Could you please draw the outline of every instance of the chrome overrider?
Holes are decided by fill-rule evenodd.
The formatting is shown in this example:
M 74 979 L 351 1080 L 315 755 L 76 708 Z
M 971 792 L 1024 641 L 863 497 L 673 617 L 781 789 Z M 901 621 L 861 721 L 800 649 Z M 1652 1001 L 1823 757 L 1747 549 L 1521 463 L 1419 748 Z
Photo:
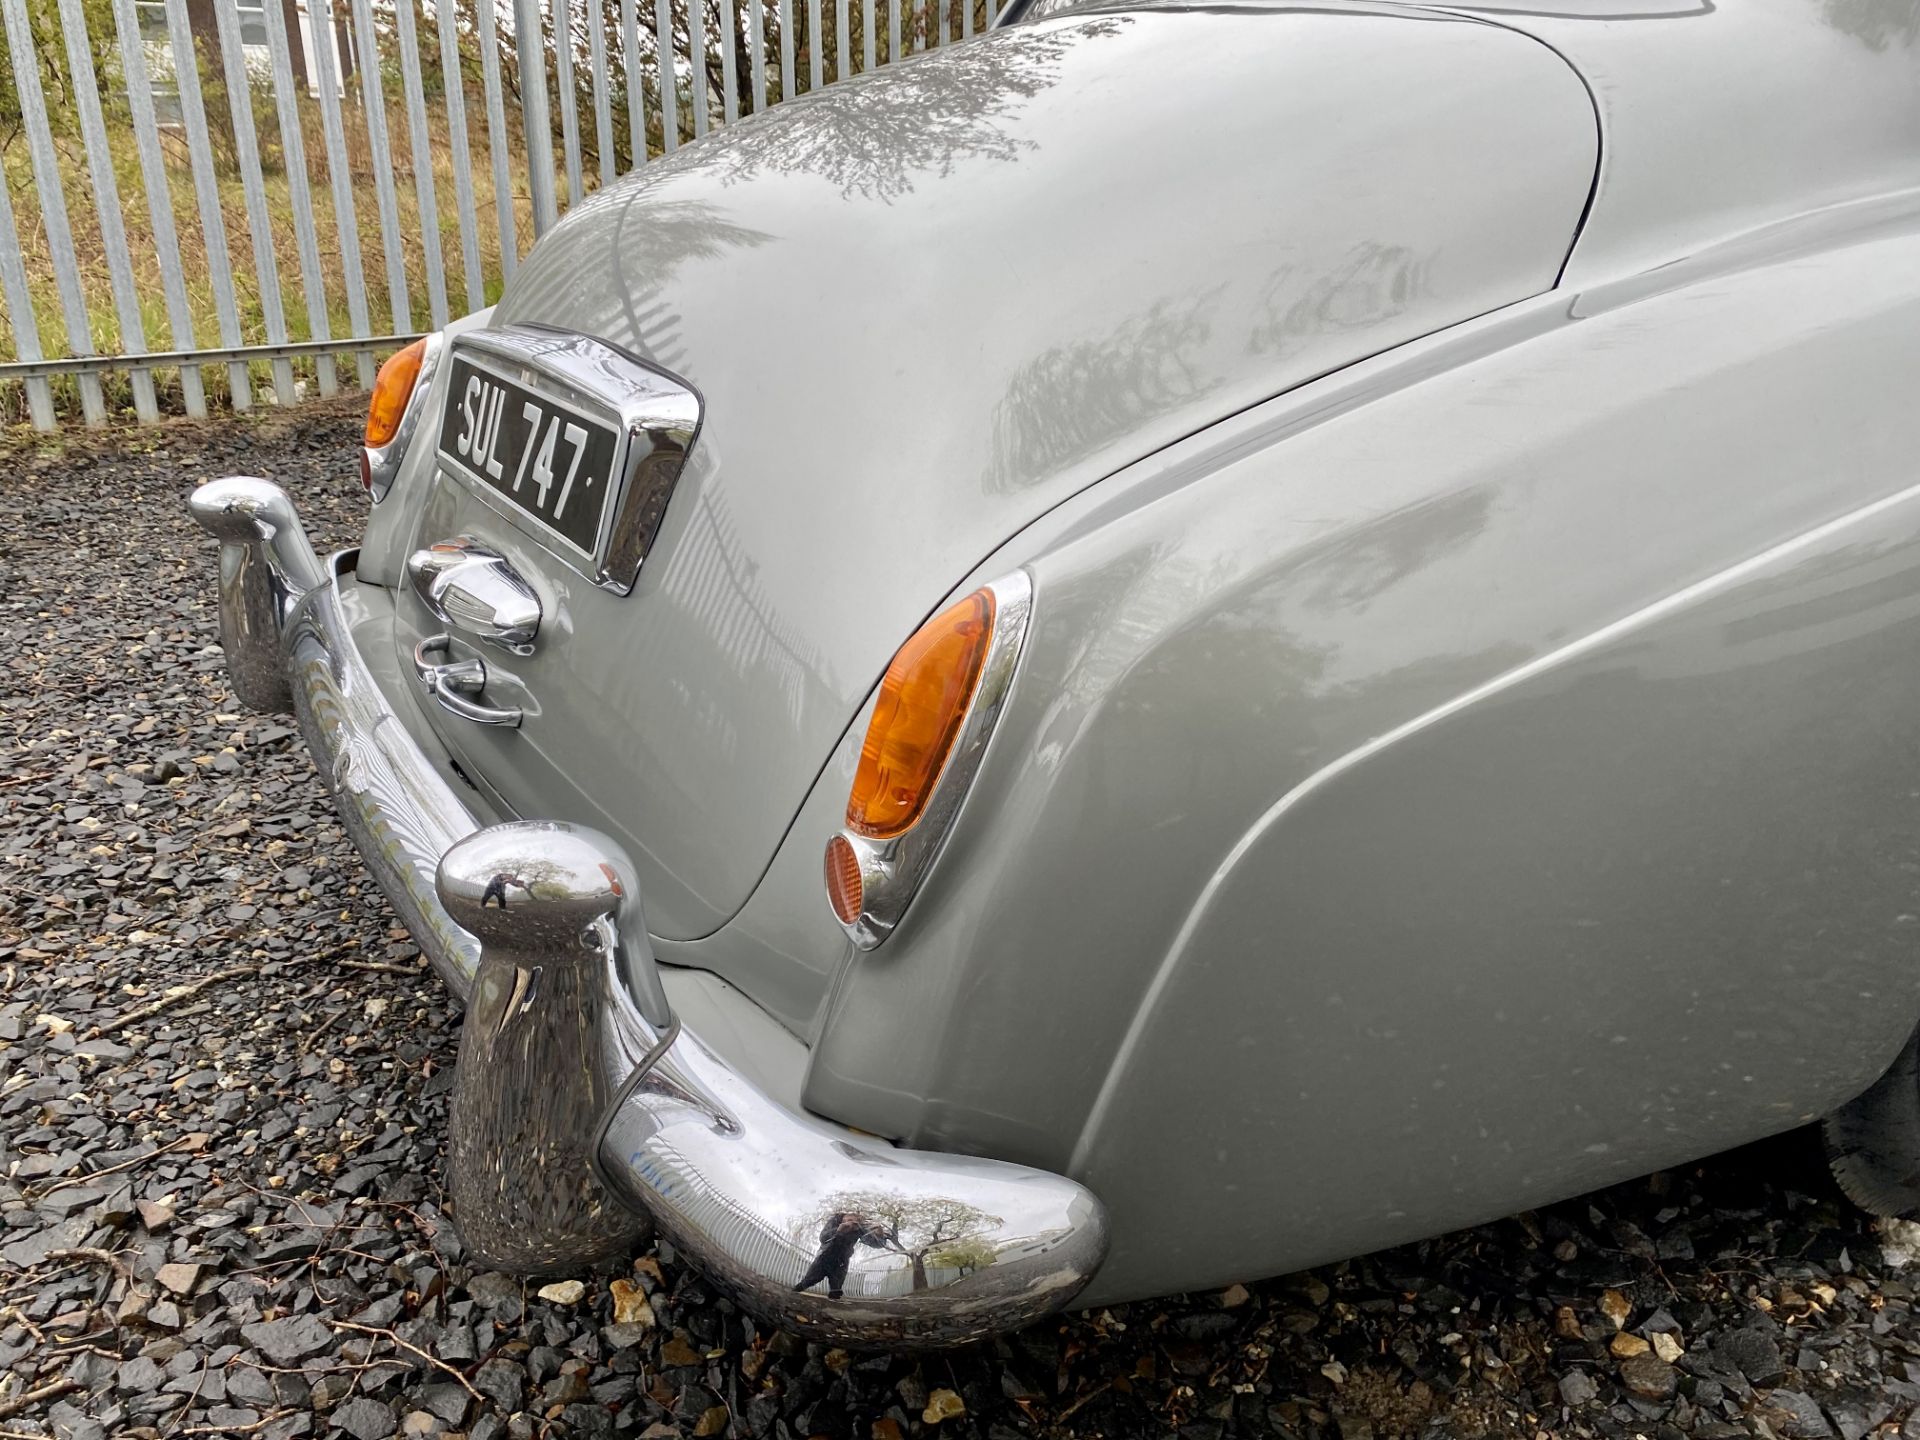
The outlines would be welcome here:
M 512 822 L 483 829 L 405 728 L 353 645 L 349 628 L 360 613 L 351 551 L 318 560 L 285 493 L 267 481 L 236 476 L 199 487 L 189 503 L 197 520 L 221 540 L 220 636 L 242 700 L 271 709 L 290 701 L 348 828 L 382 887 L 447 983 L 467 1000 L 452 1124 L 449 1189 L 463 1237 L 477 1261 L 532 1273 L 570 1270 L 628 1251 L 649 1221 L 750 1312 L 807 1336 L 852 1346 L 942 1346 L 1016 1328 L 1067 1305 L 1097 1270 L 1108 1244 L 1104 1209 L 1092 1194 L 1067 1178 L 993 1160 L 909 1150 L 795 1111 L 768 1098 L 673 1016 L 650 943 L 631 865 L 608 837 L 562 822 Z

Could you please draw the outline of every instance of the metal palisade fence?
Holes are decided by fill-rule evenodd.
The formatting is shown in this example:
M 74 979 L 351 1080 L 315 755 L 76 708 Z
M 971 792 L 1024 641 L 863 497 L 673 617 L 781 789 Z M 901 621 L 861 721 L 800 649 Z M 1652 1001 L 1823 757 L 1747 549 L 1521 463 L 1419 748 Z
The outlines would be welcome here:
M 988 27 L 1006 0 L 0 0 L 6 38 L 0 82 L 0 424 L 99 424 L 128 411 L 142 421 L 367 387 L 380 354 L 493 301 L 525 249 L 586 193 L 717 128 L 778 102 Z

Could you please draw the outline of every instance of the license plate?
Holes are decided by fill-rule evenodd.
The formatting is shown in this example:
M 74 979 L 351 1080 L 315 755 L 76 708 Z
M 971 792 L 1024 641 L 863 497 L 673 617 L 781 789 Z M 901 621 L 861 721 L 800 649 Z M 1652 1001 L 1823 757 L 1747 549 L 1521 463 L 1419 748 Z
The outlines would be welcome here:
M 545 531 L 590 560 L 596 556 L 611 497 L 619 436 L 612 426 L 503 377 L 458 354 L 453 359 L 438 446 L 440 457 L 455 469 L 505 499 Z

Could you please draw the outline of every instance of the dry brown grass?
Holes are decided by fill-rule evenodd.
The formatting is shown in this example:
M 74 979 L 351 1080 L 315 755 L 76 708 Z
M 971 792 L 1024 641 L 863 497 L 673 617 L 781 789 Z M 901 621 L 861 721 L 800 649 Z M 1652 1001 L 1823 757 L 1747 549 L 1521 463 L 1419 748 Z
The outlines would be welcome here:
M 380 229 L 376 162 L 390 166 L 400 221 L 394 238 L 404 258 L 409 303 L 406 330 L 432 328 L 421 215 L 404 104 L 388 96 L 389 154 L 376 160 L 359 107 L 343 105 L 344 136 L 371 327 L 378 334 L 394 328 Z M 451 315 L 497 299 L 501 284 L 499 225 L 482 95 L 467 94 L 470 170 L 484 292 L 471 306 L 466 294 L 450 135 L 443 101 L 431 102 L 427 114 L 437 221 Z M 100 215 L 80 138 L 65 133 L 54 138 L 93 347 L 102 354 L 126 350 L 111 292 Z M 130 124 L 109 118 L 110 146 L 148 350 L 186 348 L 173 333 L 165 303 L 161 262 Z M 43 355 L 72 354 L 25 136 L 16 136 L 0 150 L 0 164 L 13 201 Z M 171 213 L 178 241 L 195 346 L 222 345 L 206 232 L 202 228 L 184 131 L 170 128 L 161 134 Z M 314 339 L 294 234 L 293 189 L 273 108 L 256 106 L 267 207 L 289 340 Z M 302 141 L 320 265 L 319 282 L 332 335 L 352 334 L 346 277 L 318 101 L 302 97 Z M 216 130 L 214 142 L 218 197 L 242 344 L 263 344 L 269 341 L 240 171 L 230 143 Z M 508 102 L 509 172 L 520 184 L 506 199 L 514 208 L 517 243 L 523 252 L 532 241 L 532 203 L 524 184 L 527 170 L 520 115 Z M 27 417 L 23 384 L 0 384 L 0 423 L 20 423 Z M 132 404 L 128 375 L 111 371 L 105 378 L 110 408 Z M 54 382 L 58 409 L 78 414 L 78 382 L 66 377 Z M 210 399 L 226 398 L 226 367 L 202 367 Z M 155 373 L 165 405 L 178 406 L 178 376 Z M 0 313 L 0 354 L 18 354 L 7 318 Z M 263 364 L 253 366 L 255 389 L 270 391 L 271 370 Z M 309 382 L 317 378 L 314 359 L 296 360 L 296 374 Z M 342 383 L 354 383 L 351 359 L 339 366 Z
M 129 116 L 116 78 L 103 71 L 107 129 L 144 337 L 123 337 L 110 285 L 104 240 L 84 148 L 60 87 L 50 90 L 58 165 L 87 313 L 83 319 L 93 352 L 165 351 L 225 345 L 185 133 L 176 127 L 161 133 L 169 211 L 177 237 L 192 335 L 175 335 L 167 309 L 161 261 Z M 360 103 L 358 79 L 350 79 L 340 105 L 370 332 L 421 331 L 433 326 L 405 92 L 391 63 L 382 74 L 389 145 L 376 155 Z M 443 95 L 429 94 L 426 107 L 442 265 L 450 316 L 495 301 L 503 285 L 497 205 L 513 206 L 517 247 L 523 254 L 534 238 L 524 131 L 510 63 L 503 63 L 510 195 L 495 195 L 485 104 L 469 35 L 461 42 L 471 68 L 463 94 L 483 295 L 467 295 L 454 176 L 453 147 Z M 224 88 L 206 75 L 201 79 L 213 145 L 217 195 L 241 345 L 269 344 L 262 294 Z M 12 198 L 41 352 L 54 358 L 83 352 L 69 338 L 26 136 L 0 131 L 0 170 Z M 253 110 L 287 339 L 314 339 L 296 235 L 292 180 L 270 90 L 256 82 Z M 300 138 L 319 259 L 318 281 L 331 336 L 355 334 L 319 103 L 302 94 Z M 391 312 L 376 179 L 384 166 L 392 175 L 408 297 L 404 325 Z M 873 16 L 880 63 L 891 61 L 885 11 L 867 0 L 850 12 L 849 70 L 861 67 L 867 18 Z M 940 0 L 893 0 L 901 6 L 907 48 L 925 48 Z M 828 83 L 838 79 L 837 0 L 821 0 L 819 41 Z M 709 0 L 709 95 L 716 122 L 721 105 L 720 0 Z M 807 89 L 811 46 L 803 0 L 793 0 L 798 88 Z M 27 387 L 0 380 L 0 427 L 26 423 Z M 593 118 L 581 103 L 582 178 L 589 191 L 599 182 Z M 576 93 L 583 102 L 588 83 L 586 26 L 591 8 L 578 7 L 574 39 Z M 112 369 L 101 376 L 110 411 L 131 413 L 131 373 Z M 79 380 L 62 376 L 52 381 L 57 414 L 74 419 L 81 415 Z M 950 0 L 948 38 L 959 39 L 967 5 L 982 31 L 988 23 L 986 0 Z M 199 370 L 210 404 L 228 403 L 228 367 L 210 364 Z M 180 411 L 178 372 L 153 371 L 163 410 Z M 427 26 L 419 37 L 427 84 L 439 82 L 438 41 Z M 259 361 L 248 368 L 255 399 L 272 401 L 272 366 Z M 769 2 L 767 34 L 769 89 L 778 86 L 777 32 Z M 292 362 L 302 391 L 312 391 L 322 362 L 307 356 Z M 624 85 L 614 11 L 609 12 L 609 61 L 616 87 Z M 0 306 L 0 358 L 19 355 L 4 306 Z M 647 95 L 648 145 L 660 150 L 658 97 Z M 691 88 L 683 72 L 679 96 L 681 133 L 691 133 Z M 687 39 L 685 0 L 672 0 L 676 38 L 684 55 Z M 623 95 L 614 102 L 613 131 L 621 147 L 628 133 Z M 355 383 L 353 356 L 341 351 L 334 367 L 343 386 Z M 566 178 L 556 172 L 555 190 L 565 206 Z M 557 172 L 562 153 L 556 112 L 554 149 Z M 558 93 L 549 49 L 549 95 Z

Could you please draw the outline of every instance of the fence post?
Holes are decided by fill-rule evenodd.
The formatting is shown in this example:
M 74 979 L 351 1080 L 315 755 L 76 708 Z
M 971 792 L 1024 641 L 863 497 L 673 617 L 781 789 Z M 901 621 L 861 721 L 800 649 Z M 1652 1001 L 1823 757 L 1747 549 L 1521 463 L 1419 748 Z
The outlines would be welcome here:
M 415 190 L 423 263 L 428 288 L 431 328 L 441 329 L 448 323 L 448 309 L 430 136 L 428 132 L 413 0 L 394 0 L 394 12 L 402 61 L 403 86 L 415 180 Z
M 623 42 L 630 145 L 630 169 L 640 169 L 649 159 L 646 130 L 645 89 L 640 58 L 639 27 L 637 17 L 637 0 L 620 0 L 620 13 Z
M 702 0 L 689 0 L 687 11 L 689 23 L 689 55 L 691 71 L 691 96 L 693 115 L 693 135 L 696 140 L 706 134 L 710 122 L 710 106 L 706 65 L 707 42 L 705 28 L 705 5 Z
M 1 0 L 17 92 L 28 139 L 45 234 L 48 242 L 71 351 L 76 355 L 95 355 L 84 294 L 80 281 L 67 209 L 39 76 L 39 66 L 24 0 Z M 83 412 L 87 425 L 104 425 L 107 416 L 99 376 L 86 373 L 79 378 Z
M 467 311 L 475 311 L 485 306 L 485 290 L 479 250 L 464 90 L 464 76 L 460 61 L 458 15 L 453 6 L 447 4 L 436 9 L 443 74 L 444 95 L 448 117 L 451 158 L 461 238 L 463 269 Z
M 12 205 L 7 186 L 0 184 L 0 292 L 4 294 L 18 355 L 24 361 L 37 361 L 43 358 Z M 57 427 L 50 386 L 43 377 L 26 381 L 29 415 L 36 430 L 51 431 Z
M 99 226 L 120 333 L 122 353 L 133 354 L 147 350 L 147 345 L 122 218 L 118 189 L 99 99 L 98 84 L 88 43 L 85 18 L 77 0 L 59 0 L 58 8 L 72 88 L 93 188 Z M 131 376 L 137 418 L 150 424 L 159 418 L 152 371 L 136 367 Z
M 752 101 L 751 110 L 755 113 L 765 109 L 769 103 L 766 84 L 764 17 L 765 0 L 747 0 L 749 41 L 751 59 L 750 82 Z
M 792 0 L 778 0 L 778 16 L 780 32 L 780 70 L 782 85 L 782 100 L 791 100 L 796 92 L 795 47 Z
M 293 65 L 285 12 L 292 8 L 291 0 L 275 3 L 271 0 L 264 8 L 277 117 L 293 215 L 293 224 L 310 335 L 315 340 L 331 339 L 331 328 L 318 249 L 316 217 L 312 205 L 295 85 L 306 87 L 304 53 L 298 66 Z M 334 356 L 320 354 L 315 361 L 318 388 L 323 396 L 335 394 L 338 386 Z
M 221 342 L 227 348 L 239 347 L 241 340 L 223 210 L 220 202 L 199 81 L 197 53 L 183 0 L 165 0 L 167 26 L 174 59 L 176 86 L 187 139 L 195 194 L 208 260 L 210 282 L 214 292 Z M 235 409 L 243 412 L 251 407 L 251 386 L 246 363 L 236 362 L 228 364 L 230 401 Z
M 679 142 L 679 125 L 677 83 L 674 59 L 675 53 L 671 20 L 670 0 L 655 0 L 656 59 L 659 81 L 659 100 L 661 113 L 663 153 L 673 153 Z
M 363 115 L 371 151 L 376 158 L 374 174 L 377 211 L 386 272 L 389 306 L 394 333 L 405 333 L 412 329 L 411 303 L 392 164 L 377 37 L 369 0 L 351 0 L 350 9 Z M 377 162 L 381 156 L 390 157 L 385 165 Z
M 739 17 L 734 0 L 718 0 L 718 7 L 723 29 L 718 38 L 721 50 L 723 85 L 722 115 L 723 123 L 732 125 L 739 117 L 737 61 L 736 51 Z
M 602 188 L 611 184 L 615 176 L 615 160 L 605 36 L 595 14 L 590 13 L 586 27 L 588 37 L 591 87 L 591 101 L 594 119 L 598 171 Z M 587 0 L 588 4 L 598 11 L 598 0 Z
M 496 219 L 500 243 L 503 281 L 512 277 L 518 260 L 515 208 L 510 168 L 509 142 L 504 112 L 503 87 L 499 56 L 500 36 L 495 0 L 477 0 L 490 156 L 495 185 Z
M 331 0 L 310 0 L 310 14 L 316 39 L 315 51 L 324 139 L 352 332 L 356 337 L 372 334 L 356 206 L 346 154 L 340 99 L 343 85 L 340 75 L 340 31 L 332 17 Z M 360 388 L 370 389 L 375 378 L 369 350 L 355 351 Z
M 555 65 L 556 100 L 559 105 L 562 125 L 563 153 L 570 207 L 579 204 L 583 196 L 580 141 L 578 131 L 577 90 L 574 82 L 571 19 L 568 0 L 547 0 L 552 9 Z
M 216 0 L 213 7 L 219 36 L 226 87 L 255 265 L 255 277 L 268 344 L 279 345 L 288 341 L 282 295 L 272 232 L 267 212 L 259 144 L 253 120 L 250 78 L 246 65 L 236 0 Z M 280 405 L 291 405 L 295 399 L 292 363 L 285 357 L 276 357 L 272 363 L 276 399 Z
M 538 0 L 514 0 L 514 23 L 522 112 L 526 139 L 535 236 L 540 237 L 557 222 L 557 204 L 554 186 L 554 162 L 545 63 L 545 47 Z

